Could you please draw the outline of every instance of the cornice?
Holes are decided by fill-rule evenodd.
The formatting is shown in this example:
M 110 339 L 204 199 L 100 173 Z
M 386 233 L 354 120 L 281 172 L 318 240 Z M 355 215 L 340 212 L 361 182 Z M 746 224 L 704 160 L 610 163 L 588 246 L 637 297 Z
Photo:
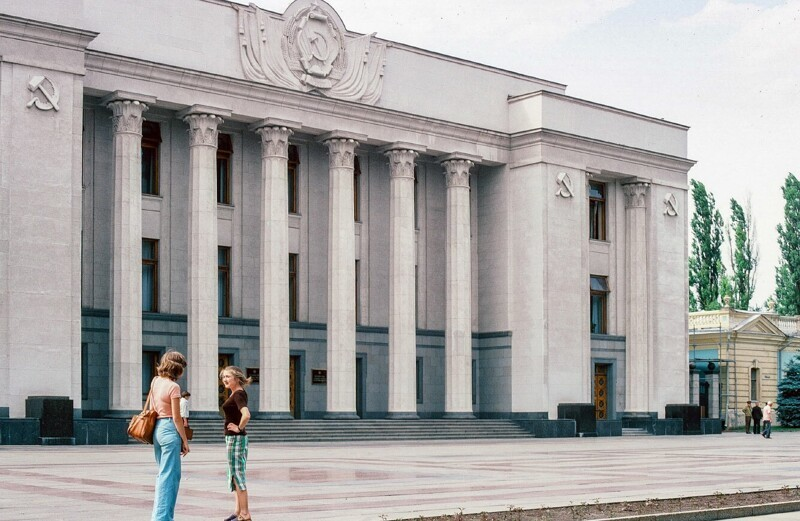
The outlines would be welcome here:
M 697 162 L 692 160 L 675 156 L 584 137 L 557 131 L 545 129 L 538 129 L 511 135 L 511 151 L 536 146 L 548 146 L 597 155 L 648 166 L 686 173 Z M 518 165 L 512 163 L 512 167 L 521 166 L 526 162 Z
M 334 116 L 341 121 L 352 120 L 359 127 L 369 124 L 505 150 L 509 149 L 510 141 L 507 133 L 474 127 L 423 116 L 417 116 L 386 108 L 364 105 L 359 103 L 326 98 L 247 80 L 176 67 L 92 50 L 86 50 L 86 70 L 91 72 L 147 81 L 177 88 L 214 94 L 283 107 L 295 107 L 300 111 L 307 110 Z M 234 113 L 230 119 L 247 123 L 252 123 L 264 118 L 251 115 Z M 186 105 L 177 105 L 161 96 L 158 103 L 173 109 L 183 109 Z M 374 139 L 370 136 L 369 145 L 385 145 L 391 142 Z M 313 133 L 317 130 L 323 133 L 332 129 L 313 129 L 304 125 L 304 130 Z M 347 128 L 347 124 L 340 124 L 341 129 Z
M 99 33 L 81 29 L 22 18 L 4 14 L 0 14 L 0 36 L 54 46 L 76 51 L 85 51 L 90 42 L 96 38 Z

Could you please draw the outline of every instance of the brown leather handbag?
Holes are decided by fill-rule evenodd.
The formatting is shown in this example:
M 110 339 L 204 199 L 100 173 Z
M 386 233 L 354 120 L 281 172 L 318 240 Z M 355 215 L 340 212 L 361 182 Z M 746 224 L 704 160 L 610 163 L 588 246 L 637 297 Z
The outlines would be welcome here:
M 132 417 L 127 432 L 129 436 L 145 444 L 153 444 L 153 435 L 157 418 L 157 412 L 151 406 L 152 388 L 152 384 L 142 412 Z

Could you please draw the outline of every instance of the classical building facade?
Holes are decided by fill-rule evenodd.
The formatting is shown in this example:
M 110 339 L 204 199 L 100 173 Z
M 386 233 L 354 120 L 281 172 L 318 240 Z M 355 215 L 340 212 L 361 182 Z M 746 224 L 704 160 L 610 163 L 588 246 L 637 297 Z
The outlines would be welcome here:
M 690 403 L 700 405 L 703 417 L 723 419 L 727 428 L 744 427 L 744 416 L 742 411 L 747 401 L 759 402 L 762 407 L 768 401 L 776 401 L 778 397 L 778 385 L 783 377 L 787 364 L 800 353 L 800 316 L 780 316 L 772 309 L 762 312 L 741 311 L 730 307 L 726 304 L 721 310 L 693 312 L 689 316 L 690 362 Z
M 556 417 L 558 403 L 594 403 L 598 419 L 663 417 L 665 404 L 688 403 L 687 329 L 687 152 L 687 126 L 568 96 L 565 85 L 348 31 L 333 7 L 322 0 L 296 0 L 282 14 L 221 0 L 106 2 L 98 0 L 6 0 L 0 8 L 0 359 L 0 417 L 24 417 L 26 396 L 70 396 L 78 417 L 122 416 L 140 408 L 158 356 L 169 348 L 186 353 L 190 364 L 181 385 L 191 391 L 194 415 L 218 415 L 218 366 L 236 363 L 258 379 L 251 390 L 251 409 L 262 418 Z

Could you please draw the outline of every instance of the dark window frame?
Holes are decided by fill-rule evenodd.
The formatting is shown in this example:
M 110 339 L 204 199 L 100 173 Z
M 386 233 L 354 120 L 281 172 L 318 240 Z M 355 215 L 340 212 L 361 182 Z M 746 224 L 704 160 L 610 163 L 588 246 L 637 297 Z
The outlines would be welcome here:
M 297 146 L 289 144 L 288 149 L 287 178 L 287 184 L 288 196 L 287 206 L 289 214 L 299 214 L 299 170 L 300 160 Z
M 298 321 L 298 269 L 299 255 L 295 253 L 289 253 L 289 321 Z
M 159 122 L 143 121 L 142 126 L 141 155 L 141 189 L 143 194 L 156 196 L 160 195 L 160 143 L 162 142 Z
M 607 228 L 606 224 L 607 212 L 607 186 L 605 183 L 590 181 L 589 186 L 589 238 L 593 240 L 598 240 L 605 241 L 607 238 Z
M 360 204 L 361 174 L 361 170 L 359 158 L 358 156 L 354 156 L 354 170 L 353 177 L 354 183 L 353 187 L 354 193 L 354 222 L 360 222 Z
M 596 334 L 608 334 L 608 296 L 610 293 L 606 276 L 590 275 L 590 332 Z M 597 324 L 594 322 L 596 306 L 598 308 L 599 320 Z
M 142 298 L 142 311 L 157 313 L 159 308 L 158 305 L 159 273 L 159 243 L 158 239 L 142 238 L 142 269 L 143 273 L 148 268 L 152 269 L 152 276 L 151 299 L 149 303 L 149 309 L 146 310 L 143 291 Z M 149 258 L 144 258 L 145 246 L 145 242 L 152 244 L 153 250 L 153 255 Z
M 218 288 L 221 279 L 224 291 L 218 297 L 218 312 L 218 316 L 223 317 L 231 317 L 231 311 L 231 247 L 218 246 Z M 222 308 L 220 314 L 220 303 Z
M 219 133 L 218 138 L 218 144 L 216 156 L 217 196 L 217 204 L 231 205 L 231 195 L 232 181 L 231 168 L 232 162 L 231 160 L 233 152 L 231 135 Z

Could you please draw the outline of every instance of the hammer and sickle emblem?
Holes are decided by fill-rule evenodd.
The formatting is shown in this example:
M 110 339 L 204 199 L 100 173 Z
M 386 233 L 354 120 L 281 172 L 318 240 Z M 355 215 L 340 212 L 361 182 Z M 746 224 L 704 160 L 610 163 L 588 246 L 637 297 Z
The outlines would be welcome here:
M 668 193 L 664 199 L 664 214 L 673 217 L 678 215 L 677 206 L 677 202 L 675 197 L 673 193 Z
M 569 176 L 566 172 L 560 172 L 557 177 L 558 189 L 555 195 L 565 198 L 569 198 L 574 196 L 572 182 Z
M 28 109 L 34 105 L 41 110 L 48 110 L 52 109 L 58 112 L 59 108 L 58 103 L 59 97 L 59 93 L 57 88 L 53 82 L 44 76 L 34 76 L 27 85 L 28 88 L 34 95 L 27 104 Z M 38 92 L 43 96 L 44 100 L 40 99 Z

